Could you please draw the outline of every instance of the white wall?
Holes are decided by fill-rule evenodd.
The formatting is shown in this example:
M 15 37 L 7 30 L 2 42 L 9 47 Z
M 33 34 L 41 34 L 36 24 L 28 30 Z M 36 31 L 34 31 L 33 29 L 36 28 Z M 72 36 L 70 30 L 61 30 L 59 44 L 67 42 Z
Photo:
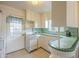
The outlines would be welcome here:
M 64 1 L 53 1 L 52 4 L 52 14 L 53 26 L 66 26 L 66 2 Z
M 1 20 L 4 20 L 3 28 L 4 27 L 3 29 L 5 29 L 4 32 L 5 35 L 6 33 L 7 28 L 6 25 L 6 17 L 9 16 L 15 16 L 21 18 L 23 18 L 25 21 L 25 12 L 22 10 L 16 9 L 9 6 L 3 5 L 0 4 L 0 10 L 2 10 L 3 15 L 3 19 Z M 18 50 L 24 48 L 24 39 L 22 35 L 22 37 L 17 39 L 19 39 L 19 41 L 17 40 L 14 44 L 10 45 L 10 43 L 13 43 L 8 41 L 7 42 L 7 46 L 8 44 L 7 49 L 7 53 Z M 6 38 L 8 35 L 9 34 L 6 35 L 5 40 L 9 40 L 7 39 Z M 18 43 L 18 45 L 21 45 L 17 47 L 16 43 Z M 16 47 L 12 49 L 11 48 L 11 47 Z M 11 40 L 13 38 L 8 39 Z
M 78 3 L 75 1 L 76 2 L 72 1 L 68 1 L 67 4 L 67 26 L 72 27 L 78 27 Z

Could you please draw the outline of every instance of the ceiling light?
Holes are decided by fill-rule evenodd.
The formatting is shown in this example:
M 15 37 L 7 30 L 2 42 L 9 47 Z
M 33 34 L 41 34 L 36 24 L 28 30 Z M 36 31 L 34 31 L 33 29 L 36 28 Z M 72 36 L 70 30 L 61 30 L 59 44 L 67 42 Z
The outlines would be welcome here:
M 36 5 L 40 4 L 41 1 L 37 0 L 36 0 L 32 1 L 33 6 L 34 5 Z

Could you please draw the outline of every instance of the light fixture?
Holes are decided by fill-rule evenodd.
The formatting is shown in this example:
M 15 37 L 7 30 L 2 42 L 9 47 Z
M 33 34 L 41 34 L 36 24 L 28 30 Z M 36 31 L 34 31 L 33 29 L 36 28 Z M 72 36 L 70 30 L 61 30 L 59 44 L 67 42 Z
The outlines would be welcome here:
M 33 5 L 37 5 L 41 3 L 42 2 L 38 0 L 34 0 L 32 1 L 31 1 Z

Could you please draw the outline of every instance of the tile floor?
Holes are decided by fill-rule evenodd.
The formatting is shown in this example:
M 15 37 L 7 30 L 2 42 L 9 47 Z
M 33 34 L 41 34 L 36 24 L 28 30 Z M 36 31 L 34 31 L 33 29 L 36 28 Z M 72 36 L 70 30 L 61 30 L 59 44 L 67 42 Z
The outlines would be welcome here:
M 50 54 L 46 51 L 41 48 L 37 49 L 39 50 L 34 51 L 31 53 L 29 53 L 24 49 L 17 51 L 6 55 L 8 56 L 5 57 L 10 58 L 49 58 L 49 56 Z

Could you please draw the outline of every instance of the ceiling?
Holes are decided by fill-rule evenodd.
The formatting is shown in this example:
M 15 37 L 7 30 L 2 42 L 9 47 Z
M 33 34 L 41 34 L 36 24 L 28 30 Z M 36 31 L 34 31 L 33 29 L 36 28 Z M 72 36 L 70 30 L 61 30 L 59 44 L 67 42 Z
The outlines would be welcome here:
M 33 6 L 32 1 L 1 1 L 0 4 L 3 4 L 13 7 L 25 10 L 26 9 L 30 9 L 36 12 L 47 12 L 51 10 L 51 1 L 42 1 L 38 3 L 40 4 L 36 5 L 34 5 Z

